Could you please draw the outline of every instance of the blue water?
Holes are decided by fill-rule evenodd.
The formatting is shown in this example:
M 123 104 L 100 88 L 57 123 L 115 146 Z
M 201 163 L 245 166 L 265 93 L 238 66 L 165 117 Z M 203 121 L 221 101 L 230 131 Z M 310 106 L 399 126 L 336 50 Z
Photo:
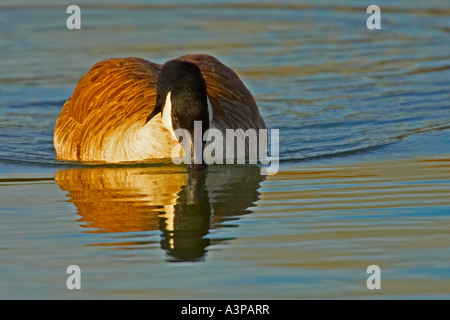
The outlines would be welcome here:
M 81 30 L 66 29 L 68 1 L 0 2 L 0 177 L 0 298 L 108 298 L 175 299 L 236 298 L 244 299 L 359 298 L 448 298 L 450 293 L 449 227 L 450 153 L 450 10 L 446 1 L 392 1 L 380 4 L 382 30 L 368 30 L 366 25 L 368 1 L 237 2 L 217 1 L 152 3 L 141 1 L 132 3 L 78 1 L 82 15 Z M 187 53 L 208 53 L 233 68 L 252 92 L 268 126 L 280 131 L 280 169 L 277 175 L 264 177 L 252 166 L 212 166 L 206 175 L 193 176 L 169 161 L 127 165 L 86 165 L 56 160 L 52 139 L 54 123 L 64 102 L 70 97 L 79 79 L 95 62 L 112 57 L 138 56 L 159 63 Z M 82 290 L 68 290 L 66 268 L 74 263 L 82 269 Z M 374 263 L 382 269 L 382 290 L 368 290 L 366 268 Z

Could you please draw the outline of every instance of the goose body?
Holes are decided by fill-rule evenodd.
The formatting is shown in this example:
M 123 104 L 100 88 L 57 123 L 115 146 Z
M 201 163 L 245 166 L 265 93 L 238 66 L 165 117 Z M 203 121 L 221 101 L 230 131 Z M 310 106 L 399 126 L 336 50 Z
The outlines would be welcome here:
M 140 58 L 112 58 L 97 63 L 81 78 L 72 95 L 63 106 L 54 128 L 54 144 L 58 159 L 77 161 L 100 161 L 111 162 L 134 161 L 159 158 L 170 158 L 172 150 L 178 143 L 162 121 L 168 109 L 155 110 L 158 106 L 158 79 L 163 66 Z M 210 122 L 210 126 L 224 133 L 226 129 L 265 129 L 266 126 L 252 95 L 239 78 L 236 73 L 213 57 L 206 55 L 185 55 L 174 60 L 197 65 L 206 85 Z M 167 106 L 172 91 L 162 98 Z M 153 116 L 160 111 L 162 116 Z

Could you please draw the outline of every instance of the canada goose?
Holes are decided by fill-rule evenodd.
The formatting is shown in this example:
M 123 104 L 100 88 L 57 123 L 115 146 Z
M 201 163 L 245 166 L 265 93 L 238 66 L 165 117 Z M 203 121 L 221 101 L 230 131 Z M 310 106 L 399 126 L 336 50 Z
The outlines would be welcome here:
M 182 128 L 192 132 L 194 121 L 202 121 L 202 134 L 209 128 L 215 128 L 224 133 L 226 129 L 267 129 L 253 97 L 234 71 L 210 55 L 195 54 L 183 56 L 167 62 L 162 66 L 140 58 L 113 58 L 98 62 L 81 78 L 72 95 L 63 106 L 54 128 L 54 144 L 58 159 L 66 160 L 118 162 L 171 157 L 171 152 L 178 142 L 171 137 L 175 129 Z M 203 162 L 198 165 L 191 164 L 192 169 L 202 169 L 208 166 Z M 156 115 L 161 112 L 161 117 Z

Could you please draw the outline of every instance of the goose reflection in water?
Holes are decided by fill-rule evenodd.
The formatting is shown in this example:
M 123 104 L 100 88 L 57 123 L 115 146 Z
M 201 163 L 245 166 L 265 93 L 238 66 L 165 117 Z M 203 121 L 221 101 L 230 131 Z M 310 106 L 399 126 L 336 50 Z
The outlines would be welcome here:
M 225 166 L 212 166 L 209 171 L 187 172 L 184 168 L 175 166 L 155 167 L 99 167 L 64 170 L 56 173 L 55 180 L 61 189 L 68 192 L 69 201 L 75 205 L 80 216 L 81 226 L 89 228 L 89 232 L 126 232 L 162 230 L 161 246 L 169 255 L 169 261 L 181 261 L 202 260 L 212 240 L 206 237 L 211 229 L 220 227 L 226 221 L 237 219 L 238 216 L 252 212 L 248 208 L 254 205 L 259 196 L 260 183 L 266 178 L 260 174 L 260 168 L 255 166 Z

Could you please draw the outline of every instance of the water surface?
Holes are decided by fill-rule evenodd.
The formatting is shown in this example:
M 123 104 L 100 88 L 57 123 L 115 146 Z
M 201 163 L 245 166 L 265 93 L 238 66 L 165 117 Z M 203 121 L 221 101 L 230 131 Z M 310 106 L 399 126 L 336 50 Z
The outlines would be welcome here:
M 382 7 L 382 30 L 366 29 L 366 7 L 372 3 L 346 1 L 238 2 L 158 3 L 79 2 L 82 12 L 82 30 L 66 30 L 66 2 L 25 2 L 3 1 L 0 6 L 0 112 L 0 298 L 65 298 L 212 299 L 390 298 L 450 298 L 450 196 L 450 92 L 450 11 L 445 1 L 391 1 Z M 212 165 L 208 173 L 192 174 L 168 161 L 110 165 L 89 165 L 56 160 L 52 140 L 53 127 L 60 110 L 83 74 L 97 61 L 112 57 L 139 56 L 159 63 L 187 53 L 210 53 L 234 69 L 252 92 L 269 127 L 280 129 L 280 172 L 274 176 L 262 176 L 258 167 L 246 165 Z M 66 286 L 66 266 L 78 264 L 82 271 L 82 289 L 70 291 Z M 382 268 L 381 290 L 367 290 L 367 266 L 375 264 Z

